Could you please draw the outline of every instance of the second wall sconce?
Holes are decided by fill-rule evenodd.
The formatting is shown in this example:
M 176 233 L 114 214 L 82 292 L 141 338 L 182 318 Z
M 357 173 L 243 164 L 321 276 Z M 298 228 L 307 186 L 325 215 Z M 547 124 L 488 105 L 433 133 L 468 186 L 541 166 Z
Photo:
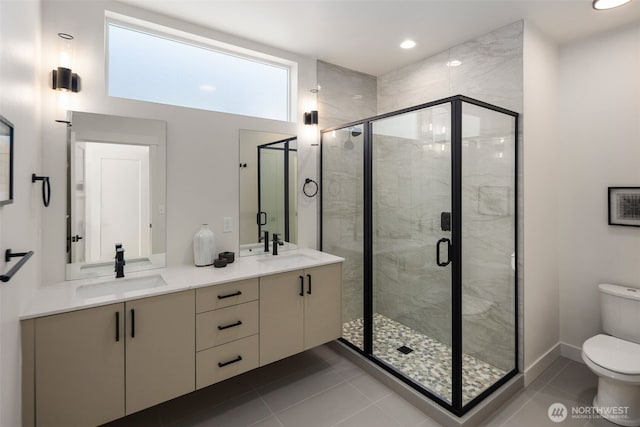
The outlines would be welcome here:
M 317 125 L 318 123 L 318 111 L 316 110 L 312 110 L 312 111 L 304 113 L 304 124 L 307 125 Z
M 58 33 L 59 41 L 59 60 L 57 69 L 53 70 L 52 88 L 55 90 L 78 92 L 80 79 L 78 75 L 72 71 L 73 51 L 73 36 L 65 33 Z

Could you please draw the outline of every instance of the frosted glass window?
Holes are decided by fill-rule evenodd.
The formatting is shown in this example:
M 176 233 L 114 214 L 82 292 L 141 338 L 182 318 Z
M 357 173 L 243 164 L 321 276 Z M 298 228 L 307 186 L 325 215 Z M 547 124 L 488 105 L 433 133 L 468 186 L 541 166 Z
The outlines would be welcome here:
M 289 90 L 290 70 L 288 66 L 269 63 L 252 58 L 214 50 L 210 48 L 148 33 L 109 22 L 108 27 L 108 92 L 110 96 L 251 116 L 284 121 L 289 121 Z

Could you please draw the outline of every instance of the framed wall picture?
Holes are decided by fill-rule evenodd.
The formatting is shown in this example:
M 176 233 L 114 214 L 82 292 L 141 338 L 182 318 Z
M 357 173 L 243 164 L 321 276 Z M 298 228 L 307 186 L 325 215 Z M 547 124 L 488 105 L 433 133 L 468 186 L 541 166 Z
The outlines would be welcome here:
M 13 139 L 14 129 L 12 124 L 7 119 L 0 115 L 0 205 L 8 204 L 13 202 Z
M 608 220 L 608 225 L 634 226 L 640 228 L 640 187 L 608 187 L 608 203 L 609 207 Z

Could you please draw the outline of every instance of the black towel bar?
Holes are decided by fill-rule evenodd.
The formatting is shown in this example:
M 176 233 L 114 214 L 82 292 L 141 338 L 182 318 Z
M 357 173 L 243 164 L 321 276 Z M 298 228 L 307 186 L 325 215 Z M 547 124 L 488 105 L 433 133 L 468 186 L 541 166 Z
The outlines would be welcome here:
M 13 276 L 29 259 L 34 253 L 33 251 L 18 253 L 12 253 L 11 249 L 7 249 L 5 252 L 5 261 L 8 262 L 14 257 L 22 257 L 18 263 L 11 268 L 5 275 L 0 275 L 0 281 L 4 282 L 8 282 Z

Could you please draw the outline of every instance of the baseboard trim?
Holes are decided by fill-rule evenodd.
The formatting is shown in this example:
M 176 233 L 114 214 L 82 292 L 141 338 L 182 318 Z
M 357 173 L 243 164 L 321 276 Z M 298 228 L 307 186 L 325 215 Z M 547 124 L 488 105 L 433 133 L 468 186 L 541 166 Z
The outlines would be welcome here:
M 529 367 L 525 368 L 524 375 L 524 386 L 526 387 L 530 384 L 546 369 L 552 364 L 554 360 L 561 356 L 561 343 L 559 342 L 533 362 Z
M 582 351 L 581 347 L 578 347 L 567 343 L 561 342 L 561 355 L 576 362 L 584 364 L 584 362 L 581 355 Z

